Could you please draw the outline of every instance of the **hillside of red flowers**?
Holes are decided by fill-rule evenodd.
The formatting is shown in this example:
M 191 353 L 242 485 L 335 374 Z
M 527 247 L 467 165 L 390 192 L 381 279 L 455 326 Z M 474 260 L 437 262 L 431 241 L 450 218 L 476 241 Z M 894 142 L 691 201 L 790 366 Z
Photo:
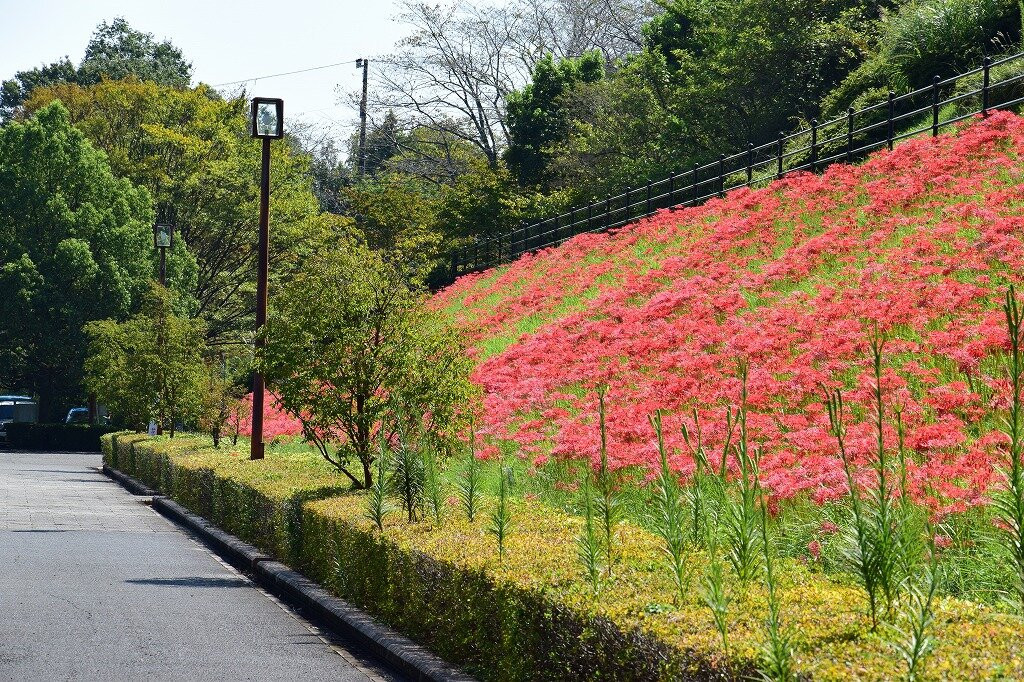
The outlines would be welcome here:
M 610 458 L 617 467 L 655 465 L 658 455 L 647 415 L 662 408 L 674 467 L 686 475 L 695 465 L 681 434 L 683 420 L 692 431 L 694 408 L 709 450 L 724 439 L 726 407 L 738 401 L 737 360 L 749 360 L 750 433 L 762 450 L 763 481 L 778 498 L 805 493 L 820 503 L 844 495 L 847 489 L 821 397 L 826 388 L 842 388 L 852 412 L 848 446 L 856 460 L 867 461 L 873 448 L 869 333 L 876 324 L 886 335 L 883 387 L 886 399 L 888 448 L 898 447 L 894 413 L 901 413 L 914 493 L 949 511 L 981 502 L 1003 447 L 997 421 L 1008 394 L 1002 353 L 1008 342 L 1000 305 L 1008 284 L 1024 281 L 1024 119 L 1001 111 L 936 139 L 914 138 L 857 166 L 834 165 L 824 175 L 795 174 L 761 189 L 740 189 L 700 207 L 663 212 L 612 233 L 581 236 L 498 269 L 464 277 L 435 297 L 433 306 L 452 315 L 467 332 L 480 359 L 474 377 L 484 391 L 483 427 L 491 439 L 512 439 L 539 465 L 552 458 L 596 458 L 599 450 L 595 386 L 608 384 Z

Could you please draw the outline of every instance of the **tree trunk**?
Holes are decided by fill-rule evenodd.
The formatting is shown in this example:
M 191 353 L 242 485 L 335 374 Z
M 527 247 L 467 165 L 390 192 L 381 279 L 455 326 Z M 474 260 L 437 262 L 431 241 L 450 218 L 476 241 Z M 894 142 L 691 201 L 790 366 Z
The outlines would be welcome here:
M 365 488 L 368 489 L 373 485 L 371 463 L 368 456 L 366 457 L 361 456 L 360 459 L 362 460 L 364 477 L 365 484 Z

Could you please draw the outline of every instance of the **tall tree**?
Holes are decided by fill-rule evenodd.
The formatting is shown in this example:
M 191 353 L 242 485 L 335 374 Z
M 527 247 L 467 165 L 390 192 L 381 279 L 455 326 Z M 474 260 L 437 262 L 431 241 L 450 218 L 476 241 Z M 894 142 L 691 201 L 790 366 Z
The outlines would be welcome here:
M 372 96 L 372 109 L 393 111 L 404 128 L 428 127 L 445 136 L 475 145 L 494 168 L 508 141 L 509 132 L 506 117 L 506 97 L 527 83 L 537 63 L 552 54 L 557 59 L 578 57 L 589 51 L 599 51 L 610 61 L 642 50 L 642 25 L 656 14 L 657 3 L 647 0 L 514 0 L 508 3 L 478 3 L 462 0 L 446 5 L 434 5 L 413 0 L 406 0 L 398 20 L 407 25 L 411 33 L 397 45 L 394 53 L 379 60 Z
M 644 26 L 662 11 L 663 0 L 517 0 L 506 5 L 507 11 L 519 17 L 519 39 L 522 53 L 530 55 L 531 66 L 546 54 L 552 54 L 557 59 L 573 58 L 592 51 L 600 52 L 611 64 L 642 51 L 644 43 Z
M 126 317 L 131 311 L 153 273 L 151 225 L 154 217 L 149 192 L 113 175 L 105 155 L 94 148 L 82 133 L 72 126 L 68 112 L 60 103 L 51 103 L 25 122 L 12 122 L 0 128 L 0 292 L 0 385 L 24 388 L 40 395 L 40 416 L 54 420 L 70 402 L 82 399 L 82 364 L 86 350 L 81 328 L 89 320 Z
M 193 67 L 185 59 L 180 49 L 167 40 L 157 41 L 152 34 L 133 29 L 125 19 L 118 17 L 110 23 L 104 22 L 99 25 L 86 47 L 84 56 L 78 68 L 78 83 L 83 84 L 99 83 L 103 78 L 118 80 L 131 76 L 162 85 L 178 87 L 189 87 Z
M 374 108 L 389 110 L 417 125 L 426 126 L 476 146 L 491 164 L 496 164 L 507 134 L 504 117 L 504 99 L 525 76 L 521 63 L 505 61 L 515 46 L 513 29 L 507 16 L 494 7 L 479 7 L 463 1 L 447 7 L 409 1 L 399 19 L 412 28 L 412 34 L 400 42 L 396 53 L 380 60 L 379 82 L 374 92 Z
M 135 30 L 122 18 L 115 18 L 112 23 L 103 22 L 98 26 L 86 47 L 85 56 L 76 68 L 66 56 L 54 63 L 29 70 L 17 72 L 13 78 L 3 82 L 0 88 L 0 118 L 9 118 L 28 98 L 35 88 L 60 83 L 74 83 L 84 85 L 99 83 L 103 79 L 119 80 L 130 76 L 168 86 L 187 87 L 191 80 L 192 66 L 184 58 L 182 52 L 169 41 L 157 41 L 152 34 Z
M 246 119 L 247 103 L 243 98 L 224 100 L 204 86 L 182 89 L 128 79 L 85 86 L 63 84 L 37 90 L 24 107 L 31 112 L 59 98 L 71 112 L 71 120 L 95 145 L 106 152 L 114 172 L 150 189 L 157 205 L 173 209 L 178 234 L 187 245 L 198 266 L 190 291 L 195 301 L 194 313 L 205 319 L 211 343 L 237 342 L 254 327 L 256 218 L 258 214 L 260 145 L 249 137 Z M 319 249 L 339 218 L 321 213 L 313 191 L 308 157 L 287 140 L 272 147 L 271 208 L 271 270 L 274 287 L 304 258 Z
M 544 183 L 549 153 L 548 147 L 566 137 L 568 120 L 562 97 L 582 83 L 591 83 L 600 80 L 604 74 L 604 58 L 599 52 L 591 51 L 576 59 L 568 58 L 557 61 L 549 54 L 534 67 L 532 81 L 520 90 L 510 93 L 507 99 L 509 137 L 509 145 L 505 152 L 505 160 L 521 185 L 528 186 Z
M 872 0 L 672 0 L 664 3 L 664 12 L 645 27 L 645 49 L 628 60 L 604 82 L 584 84 L 567 93 L 563 105 L 572 112 L 568 136 L 556 143 L 552 156 L 558 184 L 581 186 L 598 195 L 690 167 L 693 162 L 708 162 L 723 152 L 733 152 L 748 142 L 766 143 L 800 120 L 809 120 L 819 114 L 822 98 L 860 62 L 865 30 L 879 3 Z

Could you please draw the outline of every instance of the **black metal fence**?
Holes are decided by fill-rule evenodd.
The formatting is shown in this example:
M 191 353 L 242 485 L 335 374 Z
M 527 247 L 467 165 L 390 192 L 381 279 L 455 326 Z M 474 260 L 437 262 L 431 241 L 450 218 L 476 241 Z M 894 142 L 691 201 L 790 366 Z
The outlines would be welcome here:
M 613 229 L 650 215 L 663 208 L 693 206 L 738 187 L 766 184 L 793 171 L 818 171 L 833 163 L 855 161 L 884 146 L 891 150 L 896 141 L 926 133 L 936 136 L 945 127 L 995 108 L 1009 108 L 1024 102 L 1024 52 L 995 60 L 987 57 L 981 67 L 944 79 L 937 75 L 929 86 L 898 95 L 890 90 L 888 100 L 856 111 L 850 108 L 846 115 L 821 123 L 816 120 L 794 133 L 780 135 L 777 140 L 757 146 L 749 143 L 745 150 L 659 179 L 531 224 L 502 235 L 482 239 L 453 253 L 448 284 L 461 275 L 511 261 L 526 253 L 553 246 L 579 234 Z

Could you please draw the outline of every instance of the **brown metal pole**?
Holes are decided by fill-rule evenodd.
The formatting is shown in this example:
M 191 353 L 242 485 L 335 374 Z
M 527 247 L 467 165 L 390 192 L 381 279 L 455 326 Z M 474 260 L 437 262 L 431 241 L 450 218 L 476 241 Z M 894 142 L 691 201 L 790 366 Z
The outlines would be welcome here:
M 162 286 L 166 286 L 166 247 L 160 247 L 160 260 L 159 281 Z
M 259 241 L 256 322 L 257 336 L 255 342 L 257 354 L 265 346 L 262 334 L 267 316 L 267 297 L 269 262 L 269 204 L 270 138 L 262 138 L 262 158 L 259 223 Z M 263 439 L 264 383 L 263 374 L 256 370 L 253 377 L 252 429 L 250 459 L 263 459 L 265 450 Z

